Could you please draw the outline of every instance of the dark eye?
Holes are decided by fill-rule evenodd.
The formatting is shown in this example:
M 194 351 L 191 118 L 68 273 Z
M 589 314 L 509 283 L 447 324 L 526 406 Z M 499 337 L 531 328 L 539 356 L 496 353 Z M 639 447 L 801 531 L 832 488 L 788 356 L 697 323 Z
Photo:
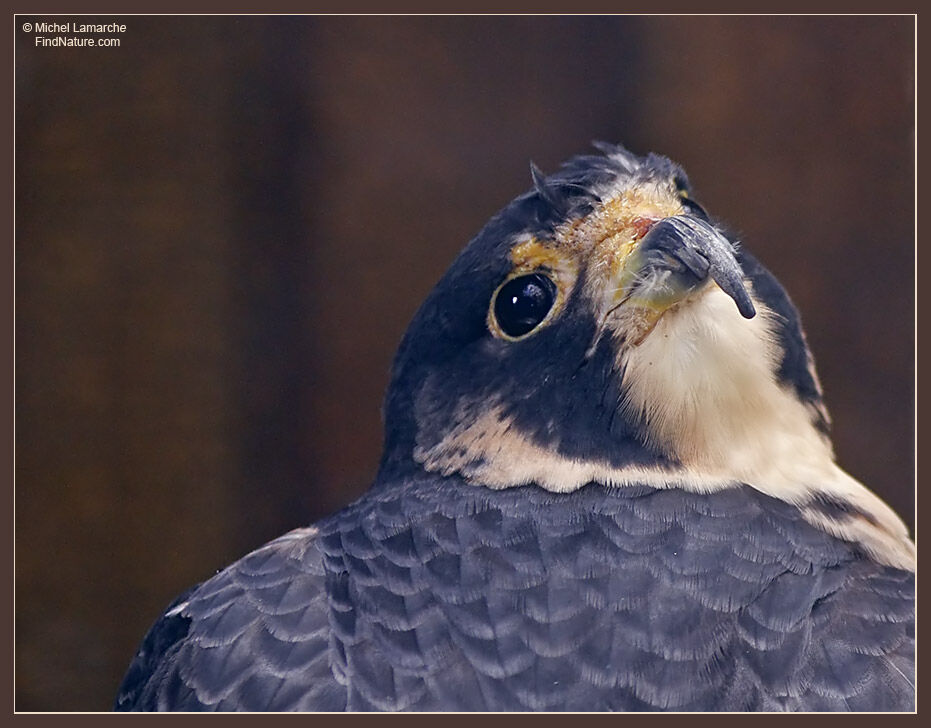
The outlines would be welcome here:
M 502 332 L 507 336 L 514 338 L 521 337 L 536 328 L 544 319 L 552 307 L 556 297 L 557 289 L 552 279 L 540 273 L 534 273 L 514 278 L 506 282 L 498 291 L 493 304 L 494 317 Z

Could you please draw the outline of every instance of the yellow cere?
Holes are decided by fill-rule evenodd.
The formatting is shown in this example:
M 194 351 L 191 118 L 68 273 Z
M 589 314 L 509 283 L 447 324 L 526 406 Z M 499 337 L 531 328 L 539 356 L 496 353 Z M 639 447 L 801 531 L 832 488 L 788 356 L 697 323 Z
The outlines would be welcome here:
M 665 218 L 684 212 L 681 198 L 671 184 L 647 183 L 624 188 L 609 196 L 586 217 L 565 224 L 557 229 L 555 237 L 560 247 L 586 259 L 593 300 L 597 300 L 599 291 L 607 309 L 620 302 L 640 267 L 635 253 L 639 242 L 655 223 Z
M 682 200 L 665 185 L 647 184 L 621 190 L 618 194 L 598 206 L 587 217 L 562 225 L 556 232 L 556 239 L 560 245 L 589 256 L 589 267 L 606 268 L 605 273 L 614 277 L 648 229 L 651 223 L 683 212 Z

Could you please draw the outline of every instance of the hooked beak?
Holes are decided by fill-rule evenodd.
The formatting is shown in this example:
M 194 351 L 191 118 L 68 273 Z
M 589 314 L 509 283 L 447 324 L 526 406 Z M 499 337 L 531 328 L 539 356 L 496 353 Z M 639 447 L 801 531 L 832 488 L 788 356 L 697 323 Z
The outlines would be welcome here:
M 663 314 L 706 286 L 712 281 L 734 300 L 741 315 L 748 319 L 755 317 L 755 308 L 743 282 L 743 272 L 735 257 L 731 243 L 708 222 L 688 215 L 677 215 L 665 218 L 653 224 L 624 261 L 615 284 L 614 300 L 609 314 L 623 309 L 629 337 L 634 345 L 639 344 L 652 330 Z

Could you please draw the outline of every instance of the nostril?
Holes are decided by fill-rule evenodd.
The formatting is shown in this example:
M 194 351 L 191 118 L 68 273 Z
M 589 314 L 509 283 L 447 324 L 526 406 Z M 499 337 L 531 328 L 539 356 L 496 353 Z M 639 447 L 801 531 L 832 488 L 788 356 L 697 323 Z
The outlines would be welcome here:
M 635 235 L 635 239 L 639 239 L 646 235 L 661 218 L 642 216 L 637 216 L 631 220 L 630 224 L 634 229 Z

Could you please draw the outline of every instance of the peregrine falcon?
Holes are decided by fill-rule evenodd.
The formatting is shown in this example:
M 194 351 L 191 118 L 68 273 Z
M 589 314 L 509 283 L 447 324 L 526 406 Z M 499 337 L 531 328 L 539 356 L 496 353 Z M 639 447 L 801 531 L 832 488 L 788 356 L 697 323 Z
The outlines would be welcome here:
M 308 527 L 292 531 L 252 552 L 176 599 L 154 624 L 133 659 L 116 699 L 116 710 L 383 711 L 912 711 L 915 699 L 914 585 L 915 549 L 904 524 L 884 502 L 835 463 L 822 392 L 796 309 L 778 281 L 693 200 L 685 172 L 665 157 L 598 142 L 598 154 L 577 156 L 547 177 L 531 164 L 532 188 L 497 213 L 459 255 L 414 316 L 395 357 L 384 407 L 385 435 L 379 470 L 368 492 L 346 508 Z

